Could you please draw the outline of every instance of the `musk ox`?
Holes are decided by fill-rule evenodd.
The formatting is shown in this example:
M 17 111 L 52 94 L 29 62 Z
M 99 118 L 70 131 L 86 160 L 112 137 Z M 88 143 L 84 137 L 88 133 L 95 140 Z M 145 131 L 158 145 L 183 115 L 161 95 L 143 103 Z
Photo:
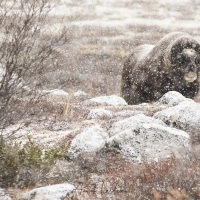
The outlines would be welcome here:
M 195 39 L 190 35 L 185 33 L 179 32 L 175 32 L 169 34 L 164 37 L 155 45 L 143 45 L 136 47 L 130 55 L 125 61 L 122 74 L 121 96 L 126 100 L 128 104 L 136 104 L 145 102 L 149 102 L 158 100 L 162 95 L 169 91 L 177 91 L 184 95 L 185 97 L 192 98 L 198 93 L 199 87 L 199 76 L 198 74 L 200 70 L 200 42 Z

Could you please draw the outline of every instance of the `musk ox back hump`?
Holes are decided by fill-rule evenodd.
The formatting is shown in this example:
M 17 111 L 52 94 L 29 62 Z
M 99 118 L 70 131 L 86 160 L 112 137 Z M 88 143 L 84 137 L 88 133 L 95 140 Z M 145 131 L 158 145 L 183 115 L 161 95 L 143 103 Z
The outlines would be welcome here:
M 175 32 L 169 34 L 164 37 L 155 45 L 143 45 L 136 47 L 130 55 L 125 61 L 122 73 L 121 92 L 121 96 L 126 100 L 128 104 L 136 104 L 145 102 L 149 102 L 158 100 L 161 96 L 167 92 L 172 90 L 177 91 L 181 93 L 187 97 L 192 98 L 198 93 L 199 89 L 199 80 L 200 58 L 200 43 L 194 38 L 188 34 L 180 32 Z

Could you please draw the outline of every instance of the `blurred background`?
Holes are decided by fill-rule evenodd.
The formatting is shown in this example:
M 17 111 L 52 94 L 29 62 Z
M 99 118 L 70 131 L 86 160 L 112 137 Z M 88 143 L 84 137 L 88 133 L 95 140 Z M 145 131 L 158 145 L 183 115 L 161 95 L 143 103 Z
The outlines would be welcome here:
M 173 31 L 183 31 L 193 35 L 200 40 L 200 0 L 107 0 L 61 0 L 58 4 L 51 0 L 51 4 L 55 6 L 49 15 L 49 21 L 48 25 L 50 29 L 50 34 L 56 34 L 59 27 L 64 24 L 67 28 L 68 41 L 66 45 L 62 50 L 62 59 L 58 61 L 61 66 L 53 73 L 45 73 L 42 83 L 37 83 L 40 87 L 52 89 L 61 88 L 70 93 L 78 90 L 82 90 L 92 95 L 103 95 L 120 94 L 121 70 L 122 70 L 124 58 L 130 53 L 135 46 L 142 44 L 154 44 L 162 37 L 166 34 Z

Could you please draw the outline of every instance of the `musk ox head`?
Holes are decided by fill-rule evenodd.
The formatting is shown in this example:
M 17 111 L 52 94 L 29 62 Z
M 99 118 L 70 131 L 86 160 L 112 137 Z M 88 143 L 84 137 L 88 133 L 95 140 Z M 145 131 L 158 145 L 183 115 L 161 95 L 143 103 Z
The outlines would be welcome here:
M 182 53 L 178 54 L 177 57 L 176 61 L 176 65 L 177 71 L 179 69 L 184 78 L 185 81 L 191 83 L 189 82 L 193 82 L 197 79 L 198 73 L 198 69 L 200 61 L 199 58 L 198 53 L 193 49 L 183 49 Z
M 186 82 L 191 83 L 197 80 L 199 68 L 200 68 L 200 43 L 195 40 L 191 38 L 184 37 L 174 41 L 174 42 L 171 48 L 171 52 L 169 53 L 171 57 L 171 65 L 173 68 L 174 72 L 185 80 Z
M 185 33 L 179 32 L 175 32 L 167 35 L 160 40 L 157 44 L 153 46 L 151 45 L 150 51 L 147 50 L 148 45 L 143 45 L 136 47 L 127 59 L 126 59 L 122 73 L 122 80 L 121 93 L 123 98 L 130 104 L 136 104 L 145 102 L 156 101 L 163 95 L 167 92 L 172 90 L 177 91 L 189 98 L 193 98 L 198 93 L 199 89 L 200 56 L 200 42 L 190 35 Z M 140 56 L 141 53 L 144 56 Z

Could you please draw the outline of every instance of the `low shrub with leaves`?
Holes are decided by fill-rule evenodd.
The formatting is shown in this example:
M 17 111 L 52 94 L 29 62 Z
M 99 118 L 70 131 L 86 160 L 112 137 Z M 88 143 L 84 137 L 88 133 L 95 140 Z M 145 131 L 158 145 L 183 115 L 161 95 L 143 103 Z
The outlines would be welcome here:
M 30 137 L 26 144 L 22 146 L 18 144 L 12 142 L 8 142 L 0 135 L 0 187 L 4 187 L 11 186 L 20 187 L 20 188 L 34 185 L 40 181 L 51 168 L 57 159 L 63 159 L 66 154 L 67 148 L 61 148 L 61 147 L 48 150 L 43 150 L 43 148 L 35 144 Z

